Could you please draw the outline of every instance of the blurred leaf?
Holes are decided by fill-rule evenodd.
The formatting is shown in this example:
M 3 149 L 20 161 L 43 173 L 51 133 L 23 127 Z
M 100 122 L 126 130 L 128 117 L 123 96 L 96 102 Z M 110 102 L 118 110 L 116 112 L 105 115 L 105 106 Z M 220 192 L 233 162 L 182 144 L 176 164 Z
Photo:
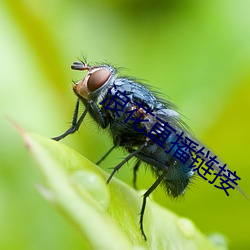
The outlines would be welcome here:
M 52 203 L 72 222 L 82 235 L 85 243 L 82 249 L 190 249 L 225 249 L 225 245 L 217 246 L 213 245 L 203 234 L 199 232 L 191 221 L 185 218 L 181 218 L 153 202 L 148 200 L 144 221 L 145 231 L 149 241 L 144 241 L 139 229 L 138 216 L 141 206 L 141 197 L 142 193 L 136 191 L 125 184 L 114 178 L 107 187 L 106 182 L 108 176 L 105 172 L 72 149 L 62 144 L 40 136 L 25 132 L 19 128 L 28 149 L 38 164 L 39 168 L 44 176 L 47 187 L 39 186 L 39 189 L 45 198 Z

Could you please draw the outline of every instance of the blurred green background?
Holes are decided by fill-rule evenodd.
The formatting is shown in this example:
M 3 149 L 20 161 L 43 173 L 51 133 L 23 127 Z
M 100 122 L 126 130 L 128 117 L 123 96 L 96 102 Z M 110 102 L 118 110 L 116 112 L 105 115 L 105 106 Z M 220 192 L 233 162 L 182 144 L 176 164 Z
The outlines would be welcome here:
M 0 8 L 0 184 L 0 249 L 81 249 L 82 237 L 57 211 L 40 196 L 34 187 L 39 181 L 39 176 L 19 136 L 8 120 L 8 116 L 26 129 L 50 137 L 59 135 L 69 127 L 76 99 L 72 91 L 72 81 L 82 78 L 82 73 L 70 70 L 71 63 L 79 57 L 86 56 L 89 62 L 107 61 L 113 64 L 127 68 L 123 73 L 143 79 L 165 94 L 178 106 L 195 135 L 206 144 L 230 166 L 242 179 L 239 183 L 246 193 L 250 195 L 249 159 L 247 155 L 250 151 L 249 115 L 250 109 L 250 0 L 223 0 L 197 1 L 191 0 L 163 1 L 129 0 L 79 1 L 39 0 L 35 1 L 0 1 Z M 230 196 L 202 180 L 196 180 L 184 197 L 175 201 L 166 196 L 161 187 L 152 195 L 156 201 L 184 217 L 188 217 L 206 234 L 217 232 L 223 233 L 229 240 L 231 249 L 250 249 L 250 203 L 236 191 L 230 189 Z M 62 141 L 95 162 L 110 148 L 112 142 L 105 132 L 98 130 L 89 117 L 81 127 L 80 131 Z M 125 156 L 122 151 L 116 150 L 102 165 L 107 171 Z M 154 180 L 150 173 L 142 168 L 139 173 L 139 187 L 146 189 Z M 132 183 L 132 163 L 119 171 L 117 177 L 130 184 Z

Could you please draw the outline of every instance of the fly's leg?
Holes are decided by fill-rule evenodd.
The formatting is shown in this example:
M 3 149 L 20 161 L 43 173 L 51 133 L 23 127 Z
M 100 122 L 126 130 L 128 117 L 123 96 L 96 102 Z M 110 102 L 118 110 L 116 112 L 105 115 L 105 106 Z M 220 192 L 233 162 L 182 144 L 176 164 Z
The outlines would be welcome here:
M 137 150 L 135 150 L 131 153 L 119 164 L 114 168 L 107 181 L 107 185 L 108 184 L 116 172 L 127 162 L 133 157 L 141 150 L 147 145 L 145 144 L 141 145 Z
M 144 240 L 147 240 L 147 238 L 143 228 L 143 219 L 146 206 L 146 200 L 149 195 L 153 192 L 162 181 L 164 178 L 166 174 L 166 172 L 165 172 L 161 175 L 160 175 L 150 188 L 144 193 L 143 197 L 143 201 L 141 210 L 140 215 L 140 229 L 142 234 L 144 238 Z
M 136 186 L 136 178 L 137 180 L 136 174 L 138 170 L 141 163 L 140 159 L 139 161 L 138 159 L 133 169 L 133 185 L 135 189 L 137 189 Z M 99 161 L 95 164 L 98 165 L 111 153 L 116 146 L 114 145 Z M 134 152 L 133 150 L 132 152 Z
M 101 159 L 95 164 L 98 165 L 111 153 L 116 146 L 114 145 Z
M 136 190 L 137 189 L 136 186 L 137 172 L 141 163 L 141 161 L 139 160 L 137 160 L 135 165 L 133 169 L 133 186 Z
M 80 117 L 78 121 L 77 122 L 78 117 L 79 107 L 79 98 L 76 103 L 71 127 L 64 133 L 62 135 L 52 138 L 54 140 L 58 141 L 62 139 L 70 134 L 71 134 L 77 131 L 79 128 L 82 122 L 88 111 L 88 105 L 85 110 Z

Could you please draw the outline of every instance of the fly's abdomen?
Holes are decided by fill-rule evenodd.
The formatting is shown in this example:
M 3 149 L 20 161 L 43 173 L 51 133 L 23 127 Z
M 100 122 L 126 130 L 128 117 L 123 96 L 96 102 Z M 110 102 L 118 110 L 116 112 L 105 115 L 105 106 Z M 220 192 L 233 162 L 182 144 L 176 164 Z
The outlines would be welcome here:
M 162 182 L 162 184 L 166 189 L 170 196 L 176 197 L 183 194 L 188 185 L 190 181 L 190 177 L 194 176 L 191 168 L 188 167 L 191 165 L 191 160 L 188 158 L 187 160 L 177 155 L 178 148 L 177 146 L 171 147 L 173 141 L 170 139 L 163 144 L 163 147 L 159 146 L 158 144 L 153 142 L 149 142 L 149 146 L 146 147 L 136 156 L 140 159 L 148 164 L 151 168 L 153 172 L 157 177 L 164 173 L 165 173 L 165 177 Z

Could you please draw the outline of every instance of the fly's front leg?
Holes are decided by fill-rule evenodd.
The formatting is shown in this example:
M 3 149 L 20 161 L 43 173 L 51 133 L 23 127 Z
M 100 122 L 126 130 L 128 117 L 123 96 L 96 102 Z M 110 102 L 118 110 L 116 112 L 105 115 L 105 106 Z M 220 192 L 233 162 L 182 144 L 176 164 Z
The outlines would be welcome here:
M 85 110 L 80 117 L 78 121 L 77 118 L 78 120 L 79 104 L 79 98 L 76 103 L 71 127 L 64 133 L 62 135 L 52 138 L 54 140 L 58 141 L 62 139 L 70 134 L 71 134 L 77 131 L 79 128 L 82 122 L 88 111 L 89 107 L 88 105 L 87 105 Z

